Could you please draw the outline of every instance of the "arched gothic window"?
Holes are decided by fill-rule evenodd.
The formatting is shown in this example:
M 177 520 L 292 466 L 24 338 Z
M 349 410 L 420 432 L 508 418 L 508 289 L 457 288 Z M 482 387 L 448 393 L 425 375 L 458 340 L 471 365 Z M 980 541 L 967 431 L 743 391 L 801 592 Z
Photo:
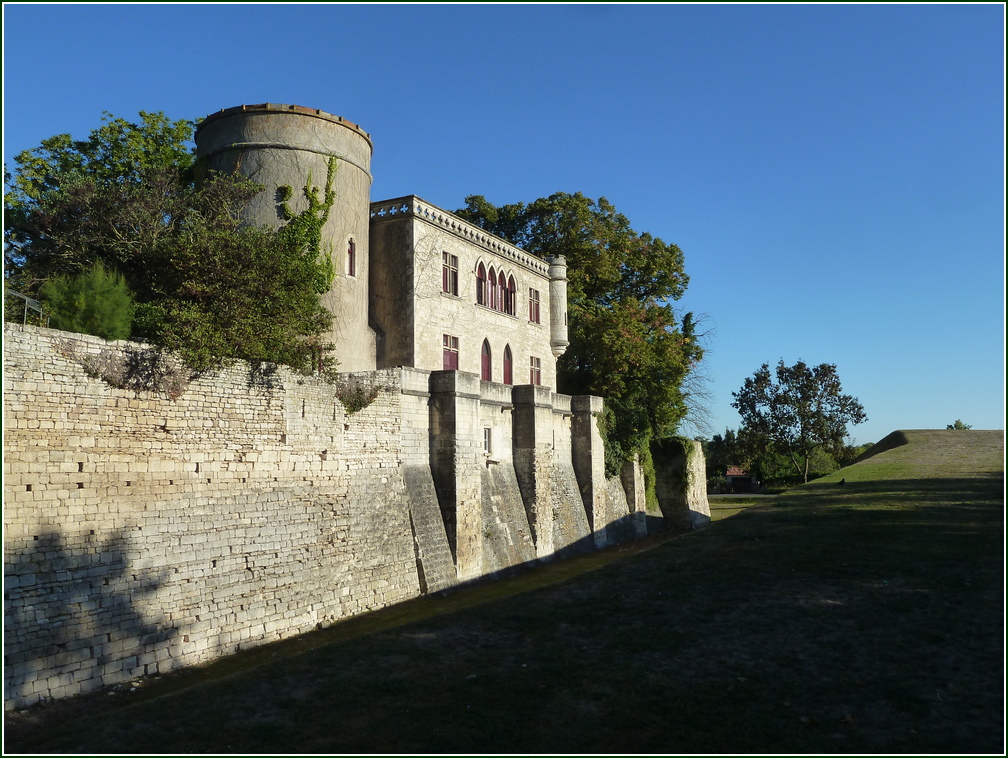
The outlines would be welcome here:
M 513 384 L 513 364 L 512 353 L 509 345 L 506 344 L 503 355 L 503 380 L 505 384 L 509 385 Z
M 516 283 L 514 277 L 510 275 L 508 282 L 505 312 L 512 316 L 516 315 Z
M 492 381 L 492 361 L 490 345 L 487 340 L 484 340 L 481 353 L 481 379 L 488 381 Z
M 491 266 L 489 270 L 489 286 L 490 294 L 488 306 L 496 311 L 499 307 L 499 287 L 495 269 Z
M 476 303 L 482 305 L 487 305 L 487 286 L 486 272 L 482 263 L 480 263 L 477 268 L 476 291 Z
M 352 277 L 356 277 L 356 245 L 354 240 L 350 239 L 348 242 L 347 257 L 347 276 Z
M 497 310 L 504 312 L 507 310 L 507 284 L 505 274 L 501 271 L 498 276 L 499 296 L 497 306 Z

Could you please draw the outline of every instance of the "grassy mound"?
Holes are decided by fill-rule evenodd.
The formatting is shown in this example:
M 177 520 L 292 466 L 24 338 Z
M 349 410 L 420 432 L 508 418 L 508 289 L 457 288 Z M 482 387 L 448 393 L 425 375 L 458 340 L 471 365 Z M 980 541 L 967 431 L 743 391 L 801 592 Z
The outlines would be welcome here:
M 904 431 L 902 438 L 834 475 L 762 502 L 699 532 L 572 559 L 446 596 L 425 598 L 139 687 L 135 693 L 94 696 L 5 717 L 5 749 L 16 752 L 431 753 L 1004 753 L 1004 432 Z

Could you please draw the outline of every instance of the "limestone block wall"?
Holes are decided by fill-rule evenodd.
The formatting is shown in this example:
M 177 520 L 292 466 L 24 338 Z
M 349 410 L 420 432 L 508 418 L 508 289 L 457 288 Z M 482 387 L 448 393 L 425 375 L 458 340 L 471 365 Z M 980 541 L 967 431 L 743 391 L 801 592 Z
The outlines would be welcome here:
M 143 675 L 196 663 L 420 594 L 418 540 L 403 468 L 401 371 L 386 371 L 359 377 L 379 388 L 373 404 L 350 416 L 333 385 L 276 368 L 242 365 L 197 379 L 174 399 L 166 392 L 114 388 L 83 368 L 143 354 L 140 347 L 44 329 L 4 324 L 4 577 L 5 707 L 20 707 L 43 698 L 76 694 Z
M 400 370 L 402 392 L 401 403 L 402 420 L 401 431 L 403 441 L 402 465 L 413 533 L 419 583 L 421 592 L 435 592 L 453 586 L 458 579 L 438 501 L 430 464 L 431 444 L 430 372 L 404 368 Z
M 543 465 L 549 497 L 553 527 L 553 544 L 556 551 L 578 551 L 592 549 L 592 529 L 599 527 L 604 531 L 604 526 L 593 523 L 588 506 L 580 490 L 574 464 L 575 451 L 586 444 L 588 440 L 574 433 L 572 405 L 575 401 L 585 399 L 552 393 L 549 398 L 552 405 L 552 410 L 548 432 L 550 436 L 545 439 L 546 453 L 539 460 Z M 594 537 L 594 546 L 604 545 L 604 533 L 601 539 L 597 533 Z
M 554 401 L 561 405 L 565 400 L 568 408 L 572 399 L 552 393 L 546 386 L 522 385 L 513 388 L 514 408 L 513 452 L 516 474 L 539 557 L 546 557 L 585 543 L 591 532 L 583 497 L 579 491 L 571 460 L 560 461 L 555 448 L 556 430 L 554 415 Z M 574 441 L 572 433 L 566 449 L 573 449 Z
M 90 691 L 133 678 L 195 664 L 515 566 L 637 536 L 644 503 L 638 466 L 606 482 L 596 416 L 603 409 L 600 398 L 560 396 L 546 387 L 482 382 L 473 373 L 397 368 L 342 374 L 335 383 L 274 366 L 242 363 L 195 378 L 145 346 L 5 323 L 3 351 L 4 425 L 4 639 L 5 709 Z
M 513 406 L 511 386 L 492 382 L 480 381 L 479 430 L 485 438 L 481 474 L 481 527 L 483 535 L 480 575 L 492 574 L 510 567 L 533 561 L 537 558 L 533 538 L 518 483 L 513 460 L 512 418 Z

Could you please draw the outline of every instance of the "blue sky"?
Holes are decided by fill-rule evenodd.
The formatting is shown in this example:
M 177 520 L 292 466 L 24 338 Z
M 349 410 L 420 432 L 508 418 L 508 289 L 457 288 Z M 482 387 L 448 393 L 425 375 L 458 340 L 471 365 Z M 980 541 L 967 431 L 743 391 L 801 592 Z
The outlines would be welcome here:
M 872 442 L 899 428 L 941 428 L 959 418 L 976 428 L 1004 428 L 1005 354 L 1005 12 L 1003 4 L 911 5 L 410 5 L 288 4 L 44 5 L 7 3 L 3 9 L 3 161 L 62 131 L 81 138 L 100 124 L 102 110 L 130 119 L 143 109 L 191 119 L 243 103 L 278 102 L 319 108 L 358 123 L 374 138 L 372 201 L 414 193 L 450 211 L 477 193 L 498 204 L 531 200 L 560 191 L 607 197 L 635 226 L 682 247 L 691 284 L 676 309 L 704 314 L 711 333 L 706 364 L 713 431 L 739 427 L 731 395 L 764 362 L 836 363 L 845 391 L 860 398 L 870 420 L 850 430 L 855 442 Z

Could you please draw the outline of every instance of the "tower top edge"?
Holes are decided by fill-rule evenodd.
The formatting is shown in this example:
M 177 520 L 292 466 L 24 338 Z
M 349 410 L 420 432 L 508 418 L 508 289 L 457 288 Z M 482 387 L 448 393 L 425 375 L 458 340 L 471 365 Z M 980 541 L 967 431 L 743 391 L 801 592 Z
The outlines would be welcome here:
M 206 125 L 221 118 L 242 113 L 257 113 L 292 114 L 317 118 L 344 126 L 359 134 L 371 144 L 370 134 L 363 129 L 359 125 L 344 118 L 321 110 L 293 104 L 263 103 L 259 104 L 247 104 L 223 109 L 209 115 L 200 122 L 196 128 L 196 134 Z

